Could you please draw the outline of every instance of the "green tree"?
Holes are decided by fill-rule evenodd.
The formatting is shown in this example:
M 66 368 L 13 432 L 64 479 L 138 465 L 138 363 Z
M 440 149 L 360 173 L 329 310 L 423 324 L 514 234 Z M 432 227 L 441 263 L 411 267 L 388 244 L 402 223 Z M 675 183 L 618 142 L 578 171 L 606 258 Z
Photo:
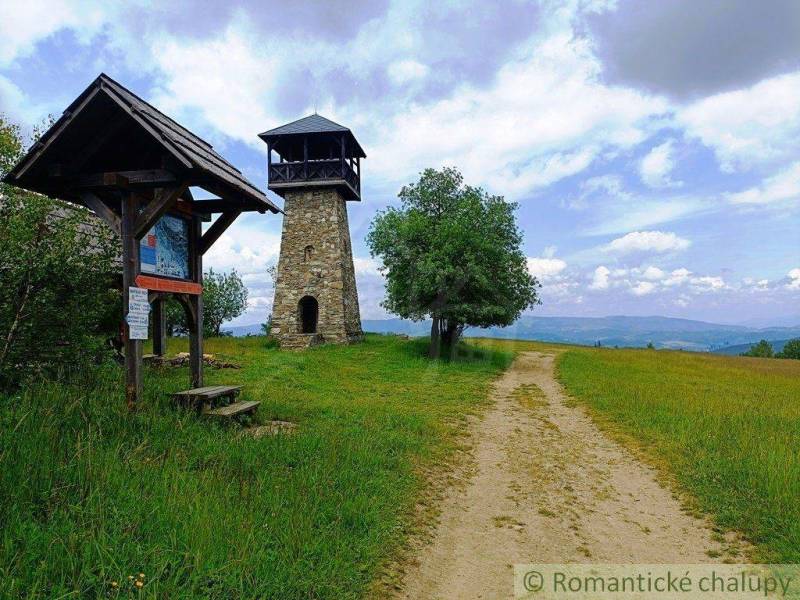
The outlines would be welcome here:
M 248 292 L 240 276 L 235 269 L 226 274 L 209 269 L 204 275 L 203 288 L 203 326 L 203 335 L 207 337 L 217 337 L 222 335 L 221 328 L 224 322 L 231 320 L 243 314 L 247 307 Z M 167 332 L 171 335 L 184 335 L 188 333 L 184 309 L 176 299 L 170 298 L 167 302 Z
M 367 241 L 373 257 L 380 257 L 386 281 L 386 296 L 382 306 L 401 317 L 417 321 L 430 317 L 432 321 L 430 355 L 438 357 L 443 343 L 453 353 L 465 326 L 505 326 L 513 323 L 525 309 L 540 302 L 537 295 L 538 281 L 527 271 L 526 258 L 521 249 L 522 237 L 515 220 L 516 204 L 507 202 L 500 196 L 489 195 L 481 189 L 465 185 L 461 174 L 453 167 L 440 170 L 426 169 L 417 182 L 403 187 L 399 194 L 401 208 L 392 207 L 379 213 L 372 222 Z
M 120 317 L 109 319 L 110 310 L 121 309 L 119 294 L 111 288 L 118 242 L 110 230 L 102 226 L 94 227 L 88 234 L 83 224 L 92 217 L 87 210 L 0 183 L 0 387 L 7 388 L 17 384 L 26 376 L 46 374 L 84 364 L 90 358 L 99 355 L 103 348 L 102 334 L 108 334 Z M 19 127 L 0 116 L 0 178 L 4 177 L 23 154 L 24 146 Z
M 775 355 L 777 358 L 796 359 L 800 360 L 800 338 L 795 338 L 787 341 L 784 346 L 781 352 L 780 352 Z
M 751 346 L 750 350 L 741 354 L 743 356 L 769 358 L 773 358 L 773 349 L 771 344 L 767 340 L 762 339 L 758 343 Z
M 248 291 L 241 278 L 234 268 L 230 273 L 217 273 L 211 269 L 204 274 L 203 287 L 204 327 L 204 335 L 213 336 L 220 336 L 222 324 L 243 314 L 247 307 Z

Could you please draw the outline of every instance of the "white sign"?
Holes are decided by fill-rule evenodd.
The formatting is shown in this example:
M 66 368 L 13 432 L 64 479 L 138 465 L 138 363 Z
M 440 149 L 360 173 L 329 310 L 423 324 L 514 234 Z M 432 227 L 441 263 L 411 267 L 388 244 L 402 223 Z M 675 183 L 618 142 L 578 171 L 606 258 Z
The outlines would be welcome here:
M 126 317 L 126 321 L 128 325 L 128 333 L 129 339 L 140 340 L 148 339 L 148 318 L 150 310 L 150 305 L 148 301 L 148 292 L 147 288 L 129 287 L 129 296 L 128 313 Z

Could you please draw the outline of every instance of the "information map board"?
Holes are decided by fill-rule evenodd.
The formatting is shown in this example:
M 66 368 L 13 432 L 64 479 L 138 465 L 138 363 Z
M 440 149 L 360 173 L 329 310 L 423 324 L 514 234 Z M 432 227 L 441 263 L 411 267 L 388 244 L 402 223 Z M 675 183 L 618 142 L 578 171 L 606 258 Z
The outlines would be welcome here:
M 140 271 L 144 273 L 180 279 L 190 279 L 189 256 L 189 220 L 171 215 L 165 215 L 156 224 L 142 239 L 140 245 Z

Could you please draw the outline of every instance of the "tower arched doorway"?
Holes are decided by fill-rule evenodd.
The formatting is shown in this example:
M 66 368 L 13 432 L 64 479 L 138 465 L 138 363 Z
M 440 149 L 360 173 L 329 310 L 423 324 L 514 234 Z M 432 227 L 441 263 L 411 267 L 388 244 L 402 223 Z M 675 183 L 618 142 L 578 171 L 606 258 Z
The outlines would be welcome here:
M 317 333 L 318 315 L 319 309 L 317 300 L 311 296 L 303 296 L 298 303 L 298 329 L 299 333 Z

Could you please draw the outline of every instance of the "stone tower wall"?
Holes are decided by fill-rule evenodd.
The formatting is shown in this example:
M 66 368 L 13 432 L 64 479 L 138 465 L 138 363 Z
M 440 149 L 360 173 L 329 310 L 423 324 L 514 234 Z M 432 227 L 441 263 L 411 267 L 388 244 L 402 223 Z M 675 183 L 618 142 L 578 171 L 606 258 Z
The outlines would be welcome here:
M 302 347 L 321 341 L 328 343 L 347 343 L 360 340 L 362 335 L 346 207 L 344 198 L 333 187 L 314 190 L 308 189 L 286 192 L 280 256 L 278 266 L 272 321 L 272 331 L 284 347 Z M 317 300 L 319 308 L 316 336 L 300 333 L 299 301 L 305 296 L 311 296 Z

